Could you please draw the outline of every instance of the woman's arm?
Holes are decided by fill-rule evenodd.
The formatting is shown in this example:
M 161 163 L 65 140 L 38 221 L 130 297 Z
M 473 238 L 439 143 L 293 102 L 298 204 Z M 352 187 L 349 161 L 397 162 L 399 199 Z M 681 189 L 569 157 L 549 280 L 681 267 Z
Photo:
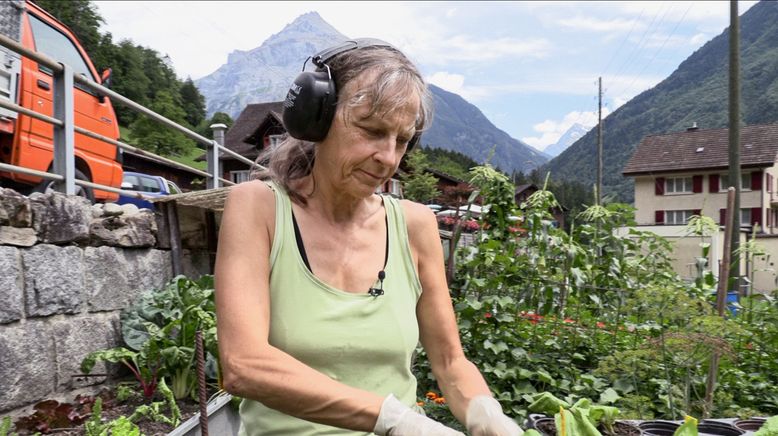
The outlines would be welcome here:
M 231 189 L 222 218 L 215 270 L 216 284 L 216 304 L 220 353 L 225 390 L 235 395 L 260 401 L 267 406 L 296 417 L 325 424 L 361 431 L 373 431 L 383 400 L 380 396 L 339 383 L 306 365 L 268 343 L 270 314 L 269 277 L 270 269 L 269 258 L 275 223 L 275 194 L 263 183 L 257 181 L 238 185 Z
M 465 423 L 467 408 L 470 400 L 479 395 L 491 395 L 487 385 L 478 369 L 465 357 L 461 344 L 457 325 L 445 277 L 443 254 L 436 219 L 431 210 L 423 205 L 408 201 L 404 201 L 410 239 L 423 291 L 417 306 L 417 314 L 422 344 L 428 356 L 433 373 L 454 415 L 460 422 Z
M 417 307 L 421 341 L 427 353 L 433 373 L 455 417 L 466 426 L 472 436 L 517 436 L 523 433 L 515 422 L 503 414 L 500 404 L 493 398 L 481 373 L 466 357 L 463 352 L 455 317 L 445 277 L 443 255 L 436 219 L 431 210 L 425 206 L 405 201 L 405 206 L 410 238 L 422 287 L 422 294 Z

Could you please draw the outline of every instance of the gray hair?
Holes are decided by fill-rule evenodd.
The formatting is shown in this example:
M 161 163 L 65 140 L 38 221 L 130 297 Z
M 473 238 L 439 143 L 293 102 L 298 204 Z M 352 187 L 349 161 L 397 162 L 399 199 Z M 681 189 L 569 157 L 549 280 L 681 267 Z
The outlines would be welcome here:
M 416 95 L 420 98 L 420 108 L 416 123 L 416 130 L 420 132 L 428 127 L 432 119 L 432 98 L 426 83 L 418 70 L 409 59 L 396 49 L 379 46 L 370 46 L 342 53 L 328 62 L 332 72 L 338 93 L 337 113 L 345 118 L 350 111 L 340 110 L 346 107 L 350 109 L 369 102 L 371 109 L 364 117 L 389 114 L 405 105 L 409 96 Z M 306 204 L 305 195 L 295 191 L 290 185 L 293 181 L 309 175 L 312 170 L 316 155 L 315 143 L 301 140 L 288 136 L 274 148 L 268 148 L 259 155 L 257 162 L 267 166 L 264 170 L 255 171 L 253 175 L 254 179 L 271 180 L 288 192 L 292 200 L 301 204 Z M 378 73 L 371 81 L 345 99 L 344 90 L 349 83 L 367 71 Z

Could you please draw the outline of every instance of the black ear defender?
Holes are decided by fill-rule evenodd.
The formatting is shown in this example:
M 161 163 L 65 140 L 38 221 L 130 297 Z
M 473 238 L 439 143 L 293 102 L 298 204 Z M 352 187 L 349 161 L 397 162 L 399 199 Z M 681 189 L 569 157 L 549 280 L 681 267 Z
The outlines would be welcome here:
M 303 71 L 296 77 L 287 94 L 284 104 L 282 119 L 284 126 L 291 137 L 306 141 L 317 142 L 322 140 L 326 137 L 329 130 L 336 110 L 337 100 L 337 91 L 332 71 L 327 62 L 345 52 L 356 49 L 373 46 L 395 48 L 390 44 L 382 40 L 371 38 L 362 38 L 347 41 L 324 50 L 305 60 L 303 67 Z M 418 141 L 421 133 L 417 132 L 407 146 L 409 151 Z M 315 71 L 305 71 L 305 66 L 309 59 L 316 67 Z

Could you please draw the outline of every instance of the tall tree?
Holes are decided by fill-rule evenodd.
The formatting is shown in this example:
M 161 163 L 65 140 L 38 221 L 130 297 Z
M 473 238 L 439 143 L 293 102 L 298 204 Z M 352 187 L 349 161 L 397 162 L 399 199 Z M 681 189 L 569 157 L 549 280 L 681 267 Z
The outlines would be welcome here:
M 437 179 L 431 174 L 425 171 L 428 167 L 427 159 L 425 155 L 421 150 L 417 149 L 409 153 L 406 159 L 409 172 L 404 178 L 404 186 L 403 192 L 405 197 L 411 200 L 422 202 L 429 202 L 441 193 L 437 188 Z
M 99 29 L 104 20 L 97 11 L 95 6 L 90 0 L 70 0 L 66 1 L 58 0 L 36 0 L 35 3 L 44 9 L 69 27 L 75 34 L 91 58 L 99 49 L 101 38 Z
M 225 124 L 229 130 L 234 123 L 234 120 L 227 114 L 223 112 L 216 112 L 210 119 L 206 119 L 201 122 L 196 128 L 196 132 L 203 136 L 207 138 L 212 138 L 213 134 L 212 129 L 209 127 L 214 124 Z M 198 147 L 204 148 L 205 147 L 198 143 Z
M 185 120 L 193 127 L 197 126 L 204 120 L 206 115 L 205 102 L 205 98 L 199 91 L 193 82 L 191 78 L 187 78 L 183 83 L 180 89 L 180 92 L 183 108 L 186 113 Z
M 187 138 L 181 133 L 160 125 L 147 117 L 139 117 L 130 127 L 132 131 L 131 138 L 135 144 L 141 148 L 163 155 L 180 155 L 190 152 L 194 146 L 193 141 Z M 185 113 L 175 101 L 172 95 L 166 91 L 159 91 L 149 109 L 179 124 L 184 123 Z

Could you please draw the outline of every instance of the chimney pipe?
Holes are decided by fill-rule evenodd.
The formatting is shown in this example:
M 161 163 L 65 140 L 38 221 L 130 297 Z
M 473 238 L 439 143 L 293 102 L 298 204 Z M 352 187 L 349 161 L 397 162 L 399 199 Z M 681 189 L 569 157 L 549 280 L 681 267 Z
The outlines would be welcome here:
M 687 128 L 687 131 L 691 132 L 692 131 L 697 131 L 699 129 L 696 122 L 693 122 L 691 127 Z

